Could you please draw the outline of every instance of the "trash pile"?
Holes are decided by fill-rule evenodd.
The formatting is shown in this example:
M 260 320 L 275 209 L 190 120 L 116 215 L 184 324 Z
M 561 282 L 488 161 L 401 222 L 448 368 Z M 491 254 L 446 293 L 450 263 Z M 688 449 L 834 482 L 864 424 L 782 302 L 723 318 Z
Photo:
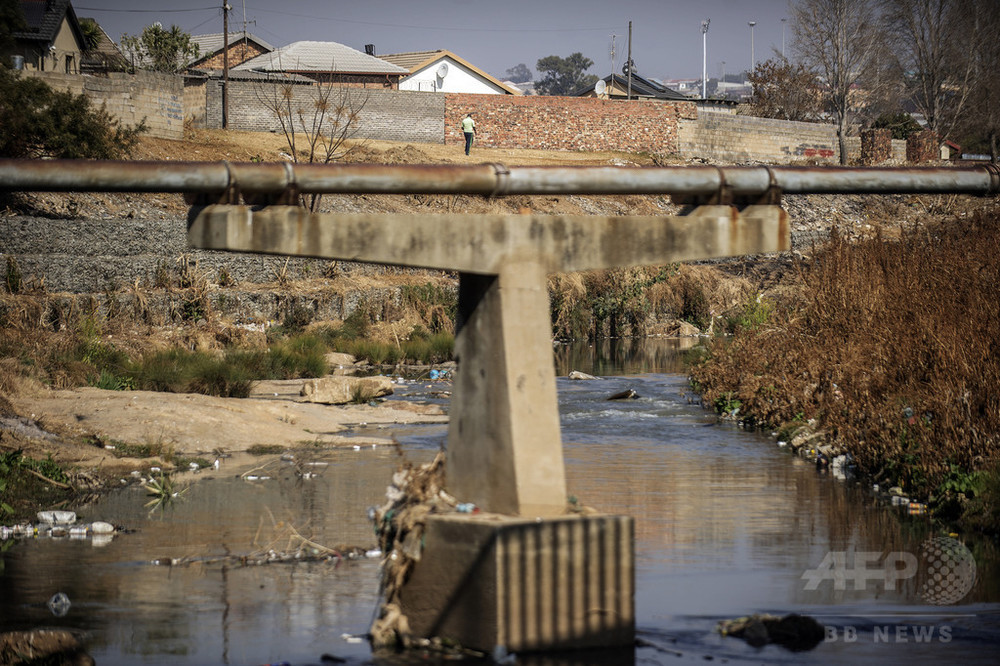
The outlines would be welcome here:
M 418 646 L 410 634 L 409 623 L 399 604 L 399 595 L 415 564 L 421 559 L 422 547 L 426 518 L 429 514 L 455 511 L 459 503 L 443 489 L 444 480 L 445 454 L 440 451 L 431 462 L 415 467 L 410 462 L 394 474 L 386 493 L 386 503 L 380 507 L 369 509 L 369 516 L 374 522 L 379 547 L 383 554 L 380 588 L 381 606 L 370 630 L 370 638 L 373 649 L 392 647 L 409 648 Z
M 37 515 L 37 524 L 26 523 L 10 526 L 0 526 L 0 540 L 5 540 L 13 538 L 52 538 L 91 539 L 94 546 L 104 545 L 110 542 L 113 538 L 116 528 L 108 522 L 98 521 L 87 524 L 77 524 L 77 514 L 72 511 L 39 511 Z
M 825 627 L 812 617 L 792 613 L 783 617 L 767 614 L 756 614 L 731 620 L 722 620 L 717 626 L 717 630 L 721 635 L 741 638 L 754 647 L 761 647 L 768 644 L 776 644 L 794 652 L 811 650 L 825 639 Z

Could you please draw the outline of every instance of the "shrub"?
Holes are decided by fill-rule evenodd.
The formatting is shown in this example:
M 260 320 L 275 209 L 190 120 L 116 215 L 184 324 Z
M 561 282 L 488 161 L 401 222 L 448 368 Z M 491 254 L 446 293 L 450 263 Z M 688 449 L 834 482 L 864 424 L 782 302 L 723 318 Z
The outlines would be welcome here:
M 848 448 L 862 473 L 887 486 L 898 485 L 910 496 L 944 498 L 975 489 L 979 471 L 1000 455 L 1000 357 L 993 348 L 1000 337 L 1000 301 L 995 297 L 1000 270 L 995 249 L 1000 243 L 1000 215 L 995 211 L 901 233 L 898 242 L 879 237 L 853 244 L 837 237 L 800 268 L 803 284 L 802 298 L 768 314 L 768 327 L 739 327 L 732 338 L 709 341 L 710 358 L 691 369 L 691 376 L 702 388 L 707 402 L 739 400 L 742 413 L 774 426 L 798 419 L 813 419 Z
M 102 107 L 95 110 L 86 96 L 54 90 L 41 80 L 23 76 L 5 67 L 0 67 L 0 125 L 5 129 L 0 134 L 0 156 L 15 158 L 36 158 L 45 157 L 75 159 L 118 159 L 128 156 L 137 144 L 139 135 L 147 130 L 144 121 L 133 128 L 125 128 Z

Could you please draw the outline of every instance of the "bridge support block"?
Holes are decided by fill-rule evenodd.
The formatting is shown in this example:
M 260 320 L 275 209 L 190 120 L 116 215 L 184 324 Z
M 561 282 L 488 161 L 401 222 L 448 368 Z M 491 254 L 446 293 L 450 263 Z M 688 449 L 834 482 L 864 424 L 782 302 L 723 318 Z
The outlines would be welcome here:
M 408 618 L 413 636 L 451 639 L 466 647 L 489 652 L 500 645 L 510 652 L 622 647 L 631 656 L 634 649 L 634 525 L 631 516 L 575 515 L 540 520 L 492 514 L 445 514 L 428 516 L 422 554 L 400 596 L 400 608 Z
M 457 333 L 455 342 L 456 376 L 450 411 L 447 453 L 447 483 L 449 492 L 461 501 L 474 503 L 484 511 L 530 517 L 563 515 L 568 508 L 552 346 L 546 271 L 540 263 L 511 261 L 502 266 L 498 275 L 460 274 Z

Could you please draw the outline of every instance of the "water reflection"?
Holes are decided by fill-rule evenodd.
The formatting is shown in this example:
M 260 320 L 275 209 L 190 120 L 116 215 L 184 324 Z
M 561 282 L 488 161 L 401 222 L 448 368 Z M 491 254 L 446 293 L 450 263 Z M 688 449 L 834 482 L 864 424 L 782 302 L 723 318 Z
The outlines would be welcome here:
M 713 415 L 690 403 L 676 340 L 653 340 L 646 343 L 556 349 L 558 375 L 577 369 L 600 377 L 594 381 L 557 380 L 569 490 L 583 502 L 606 512 L 630 514 L 636 518 L 637 618 L 643 645 L 625 659 L 653 663 L 701 662 L 706 655 L 739 663 L 837 663 L 851 658 L 939 662 L 984 660 L 998 647 L 998 554 L 990 542 L 970 541 L 979 574 L 974 588 L 960 604 L 943 608 L 923 603 L 920 576 L 902 581 L 893 590 L 873 579 L 860 588 L 836 589 L 831 580 L 807 591 L 802 574 L 818 566 L 829 551 L 919 554 L 921 544 L 939 533 L 923 518 L 902 518 L 876 503 L 864 487 L 834 480 L 777 448 L 769 437 L 717 423 Z M 375 544 L 365 508 L 382 501 L 386 485 L 399 460 L 393 448 L 321 452 L 326 465 L 316 478 L 302 479 L 292 465 L 270 460 L 266 481 L 248 482 L 232 474 L 191 484 L 183 500 L 150 517 L 142 490 L 128 490 L 79 511 L 84 519 L 103 519 L 139 529 L 97 549 L 86 541 L 21 541 L 4 552 L 0 581 L 0 626 L 13 629 L 55 625 L 85 631 L 87 648 L 100 664 L 316 662 L 325 653 L 359 664 L 371 658 L 367 645 L 342 638 L 366 631 L 376 604 L 378 569 L 375 560 L 248 566 L 196 563 L 185 566 L 152 566 L 153 559 L 238 555 L 287 546 L 287 525 L 325 546 Z M 758 649 L 712 632 L 717 620 L 761 611 L 812 613 L 834 630 L 834 639 L 809 653 L 793 654 L 776 647 Z M 445 439 L 445 427 L 436 425 L 393 430 L 409 460 L 427 460 Z M 52 617 L 44 602 L 62 590 L 74 603 L 66 617 Z M 427 399 L 442 386 L 413 383 L 400 398 Z M 607 396 L 629 387 L 640 395 L 637 400 L 609 402 Z M 621 663 L 621 656 L 586 655 L 586 663 Z M 583 663 L 578 656 L 538 659 L 547 663 Z M 904 626 L 906 641 L 880 639 Z M 913 640 L 919 631 L 937 631 L 929 642 Z M 942 628 L 949 627 L 949 642 L 940 642 Z

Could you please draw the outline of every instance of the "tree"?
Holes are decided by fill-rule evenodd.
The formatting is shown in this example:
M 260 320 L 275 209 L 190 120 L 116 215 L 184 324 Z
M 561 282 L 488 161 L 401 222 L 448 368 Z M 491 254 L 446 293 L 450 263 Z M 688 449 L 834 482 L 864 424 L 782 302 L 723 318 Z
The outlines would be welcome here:
M 98 24 L 93 19 L 83 18 L 79 21 L 84 40 L 84 51 L 91 51 L 97 48 L 101 41 L 101 30 Z
M 973 71 L 978 51 L 989 46 L 988 41 L 996 41 L 996 34 L 984 29 L 982 17 L 989 10 L 983 3 L 970 0 L 881 0 L 887 34 L 893 46 L 893 58 L 898 74 L 904 82 L 906 97 L 923 117 L 928 128 L 943 137 L 950 135 L 962 114 L 973 84 Z
M 910 114 L 904 113 L 896 113 L 894 114 L 885 114 L 881 115 L 873 122 L 872 127 L 876 129 L 889 129 L 891 132 L 891 139 L 904 140 L 914 133 L 922 130 L 920 124 L 916 122 Z
M 0 0 L 0 53 L 6 53 L 11 52 L 14 44 L 13 33 L 22 31 L 28 28 L 21 5 L 20 0 Z M 11 62 L 5 58 L 0 67 L 4 66 L 9 67 Z
M 993 37 L 983 40 L 978 48 L 972 53 L 971 82 L 966 111 L 959 119 L 958 129 L 963 132 L 963 142 L 975 150 L 989 153 L 993 164 L 1000 162 L 1000 97 L 996 94 L 1000 87 L 1000 41 L 996 37 L 1000 32 L 1000 3 L 986 3 L 973 15 L 966 15 L 965 20 L 976 23 L 976 28 Z
M 326 82 L 319 82 L 306 86 L 284 82 L 260 83 L 255 91 L 257 97 L 272 114 L 278 122 L 294 162 L 327 164 L 344 158 L 356 147 L 347 143 L 358 134 L 360 117 L 368 98 L 360 91 Z M 318 211 L 321 194 L 313 194 L 307 199 L 303 194 L 299 201 L 312 212 Z M 305 146 L 300 145 L 300 138 L 304 138 Z M 331 71 L 336 71 L 336 67 L 331 66 Z
M 171 26 L 170 30 L 166 30 L 157 22 L 145 28 L 140 36 L 123 35 L 121 41 L 123 49 L 130 51 L 133 57 L 132 67 L 166 73 L 176 73 L 183 69 L 188 60 L 198 56 L 199 50 L 197 43 L 191 42 L 191 36 L 176 25 Z
M 822 105 L 815 75 L 802 64 L 794 65 L 786 60 L 770 59 L 757 64 L 756 68 L 748 77 L 753 89 L 752 100 L 750 105 L 754 115 L 762 117 L 796 121 L 814 121 L 822 115 Z
M 595 63 L 578 52 L 566 58 L 561 58 L 554 55 L 548 56 L 537 61 L 536 70 L 540 73 L 544 73 L 544 77 L 536 83 L 535 88 L 540 95 L 568 95 L 578 90 L 594 85 L 599 78 L 595 75 L 587 75 L 583 73 Z
M 524 83 L 532 80 L 533 76 L 531 71 L 523 62 L 505 71 L 505 76 L 506 79 L 515 83 Z
M 40 79 L 22 76 L 7 67 L 0 67 L 0 127 L 5 128 L 0 134 L 0 156 L 15 158 L 76 158 L 119 159 L 128 155 L 137 144 L 139 135 L 146 130 L 144 122 L 132 128 L 125 128 L 103 108 L 94 109 L 87 96 L 55 91 Z
M 859 83 L 872 73 L 872 68 L 878 64 L 882 41 L 879 34 L 873 0 L 800 0 L 792 9 L 792 47 L 802 63 L 820 77 L 826 105 L 834 117 L 837 128 L 841 164 L 847 164 L 847 150 L 846 141 L 849 121 L 858 101 L 858 94 L 855 90 Z

